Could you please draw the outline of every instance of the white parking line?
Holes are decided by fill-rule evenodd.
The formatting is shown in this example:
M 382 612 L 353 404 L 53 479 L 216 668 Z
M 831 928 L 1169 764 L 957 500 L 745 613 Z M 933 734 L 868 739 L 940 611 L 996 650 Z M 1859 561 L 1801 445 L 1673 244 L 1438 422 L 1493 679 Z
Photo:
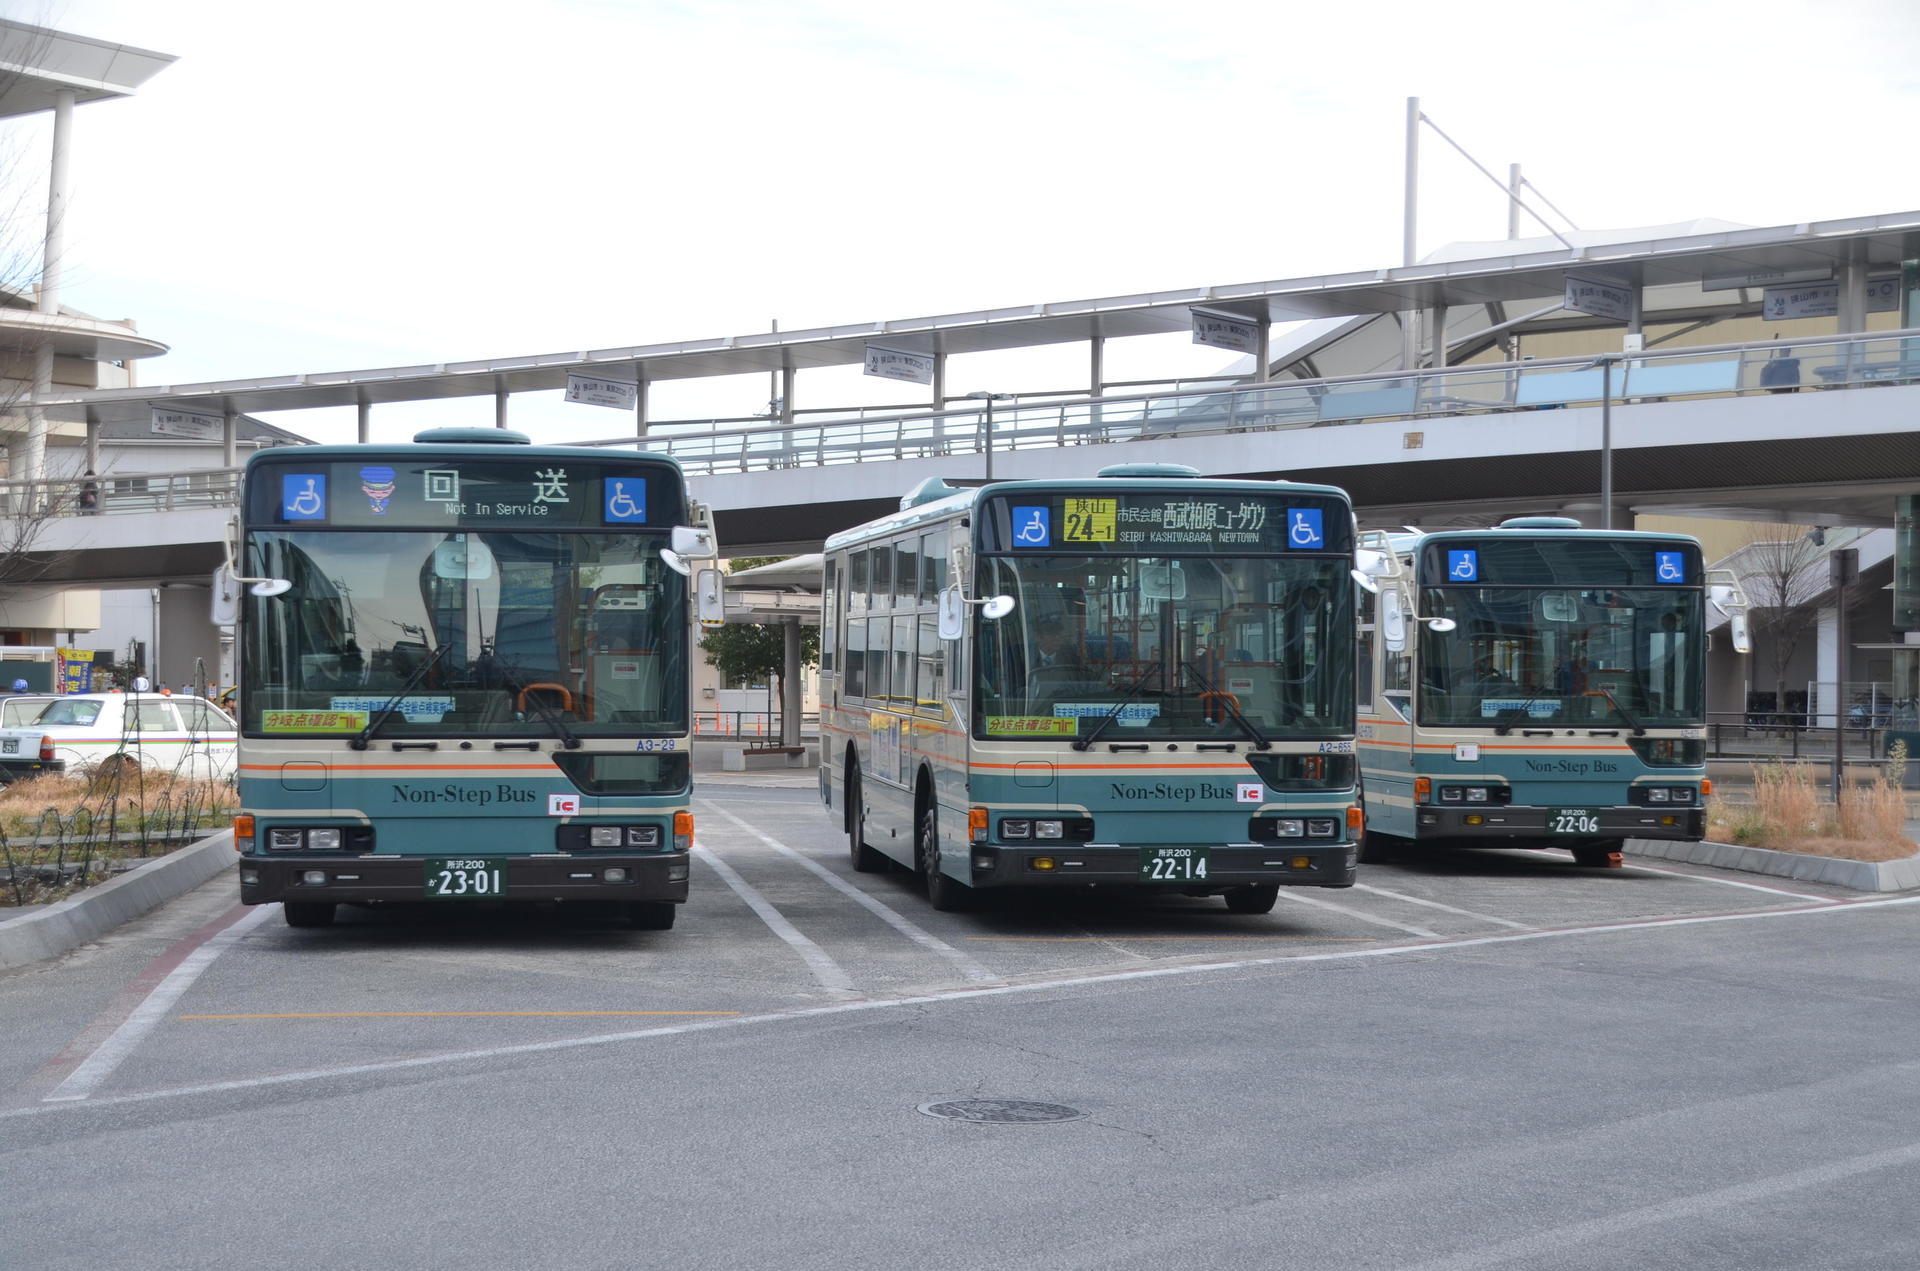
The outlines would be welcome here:
M 1637 871 L 1715 883 L 1737 888 L 1784 896 L 1796 899 L 1831 904 L 1849 903 L 1841 898 L 1811 894 L 1709 875 L 1656 867 L 1633 860 L 1627 862 L 1624 867 Z M 1565 854 L 1549 849 L 1526 848 L 1517 850 L 1565 862 Z
M 1367 884 L 1355 884 L 1355 890 L 1361 890 L 1406 902 L 1522 931 L 1531 931 L 1537 928 L 1519 922 L 1450 906 L 1439 902 L 1412 896 Z
M 1004 978 L 961 950 L 939 939 L 893 909 L 796 850 L 769 836 L 752 825 L 712 802 L 703 800 L 699 806 L 711 811 L 771 849 L 801 865 L 838 891 L 852 899 L 917 944 L 950 960 L 966 979 L 978 983 L 1001 983 Z
M 277 907 L 260 905 L 192 950 L 131 1012 L 125 1020 L 42 1101 L 67 1102 L 87 1099 L 131 1054 L 222 951 L 267 918 Z
M 1283 885 L 1279 890 L 1280 897 L 1300 904 L 1332 911 L 1360 921 L 1409 933 L 1423 938 L 1436 939 L 1441 938 L 1439 933 L 1427 929 L 1382 918 L 1348 906 L 1341 905 L 1315 897 L 1297 894 L 1301 889 Z
M 1421 955 L 1491 946 L 1713 924 L 1849 914 L 1855 911 L 1920 904 L 1920 895 L 1814 907 L 1627 921 L 1583 927 L 1448 939 L 1432 943 L 1273 956 L 1069 975 L 1011 984 L 946 989 L 902 998 L 875 998 L 752 1015 L 707 1019 L 658 1027 L 284 1073 L 106 1097 L 82 1104 L 34 1105 L 0 1111 L 0 1122 L 87 1107 L 103 1107 L 434 1067 L 517 1056 L 554 1053 L 676 1035 L 940 1003 L 1103 986 L 1116 983 L 1297 964 L 1309 964 Z
M 857 996 L 851 977 L 832 957 L 802 933 L 774 906 L 724 862 L 697 841 L 692 851 L 728 884 L 777 936 L 791 946 L 807 964 L 819 984 L 830 992 L 848 996 Z

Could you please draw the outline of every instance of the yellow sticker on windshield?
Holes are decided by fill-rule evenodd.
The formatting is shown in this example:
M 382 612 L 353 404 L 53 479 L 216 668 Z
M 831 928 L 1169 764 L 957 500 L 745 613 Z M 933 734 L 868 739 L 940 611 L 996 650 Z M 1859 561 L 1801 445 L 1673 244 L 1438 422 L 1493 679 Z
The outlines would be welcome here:
M 986 730 L 989 736 L 1050 735 L 1074 736 L 1077 732 L 1078 720 L 1074 718 L 1028 717 L 987 717 Z
M 1064 500 L 1063 539 L 1067 541 L 1098 542 L 1112 542 L 1116 540 L 1117 498 L 1075 498 L 1069 497 Z
M 366 726 L 369 713 L 362 711 L 315 710 L 269 710 L 262 713 L 262 732 L 343 733 L 358 732 Z

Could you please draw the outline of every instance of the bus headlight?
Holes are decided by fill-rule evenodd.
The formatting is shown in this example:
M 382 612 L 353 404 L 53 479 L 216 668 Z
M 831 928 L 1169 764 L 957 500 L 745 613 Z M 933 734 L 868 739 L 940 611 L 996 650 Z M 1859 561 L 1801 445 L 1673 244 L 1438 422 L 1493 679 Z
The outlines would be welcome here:
M 589 846 L 597 848 L 609 848 L 621 846 L 624 840 L 624 827 L 616 826 L 594 826 L 589 829 Z
M 1274 821 L 1276 836 L 1281 838 L 1304 837 L 1305 833 L 1305 823 L 1302 819 L 1282 818 Z
M 1064 823 L 1059 820 L 1046 819 L 1033 821 L 1033 831 L 1035 839 L 1059 839 L 1063 837 L 1064 829 Z
M 341 846 L 341 831 L 337 828 L 317 828 L 307 831 L 307 845 L 310 850 L 323 851 L 338 851 Z
M 1000 823 L 1001 837 L 1010 840 L 1025 840 L 1033 836 L 1033 821 L 1026 819 L 1003 819 Z

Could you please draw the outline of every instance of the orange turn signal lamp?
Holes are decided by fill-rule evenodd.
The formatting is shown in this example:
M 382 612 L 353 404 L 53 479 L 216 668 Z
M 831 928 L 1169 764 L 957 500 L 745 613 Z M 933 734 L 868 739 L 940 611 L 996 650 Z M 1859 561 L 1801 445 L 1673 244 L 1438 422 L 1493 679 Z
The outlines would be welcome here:
M 1428 777 L 1417 777 L 1414 784 L 1416 801 L 1425 802 L 1430 800 L 1432 791 L 1432 780 Z
M 1703 799 L 1712 795 L 1712 784 L 1711 779 L 1703 778 L 1701 785 L 1701 794 Z
M 1359 806 L 1350 806 L 1346 813 L 1346 823 L 1349 829 L 1359 830 L 1364 828 L 1364 809 Z
M 673 823 L 674 850 L 690 850 L 695 832 L 695 821 L 692 813 L 684 810 L 675 812 Z
M 255 832 L 255 819 L 252 814 L 240 813 L 233 817 L 234 850 L 243 853 L 251 850 Z
M 971 807 L 968 812 L 968 826 L 970 839 L 974 842 L 986 842 L 988 827 L 988 810 L 983 807 Z

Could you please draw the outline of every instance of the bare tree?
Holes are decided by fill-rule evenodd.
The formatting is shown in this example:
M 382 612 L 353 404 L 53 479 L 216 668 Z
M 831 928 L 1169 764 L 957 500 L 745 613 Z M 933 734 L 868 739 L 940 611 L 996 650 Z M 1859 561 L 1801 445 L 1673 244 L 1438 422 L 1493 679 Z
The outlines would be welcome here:
M 1788 672 L 1801 645 L 1818 629 L 1821 600 L 1828 587 L 1828 552 L 1823 537 L 1800 527 L 1755 525 L 1744 544 L 1725 562 L 1739 574 L 1751 604 L 1749 620 L 1773 680 L 1775 711 L 1786 712 Z

